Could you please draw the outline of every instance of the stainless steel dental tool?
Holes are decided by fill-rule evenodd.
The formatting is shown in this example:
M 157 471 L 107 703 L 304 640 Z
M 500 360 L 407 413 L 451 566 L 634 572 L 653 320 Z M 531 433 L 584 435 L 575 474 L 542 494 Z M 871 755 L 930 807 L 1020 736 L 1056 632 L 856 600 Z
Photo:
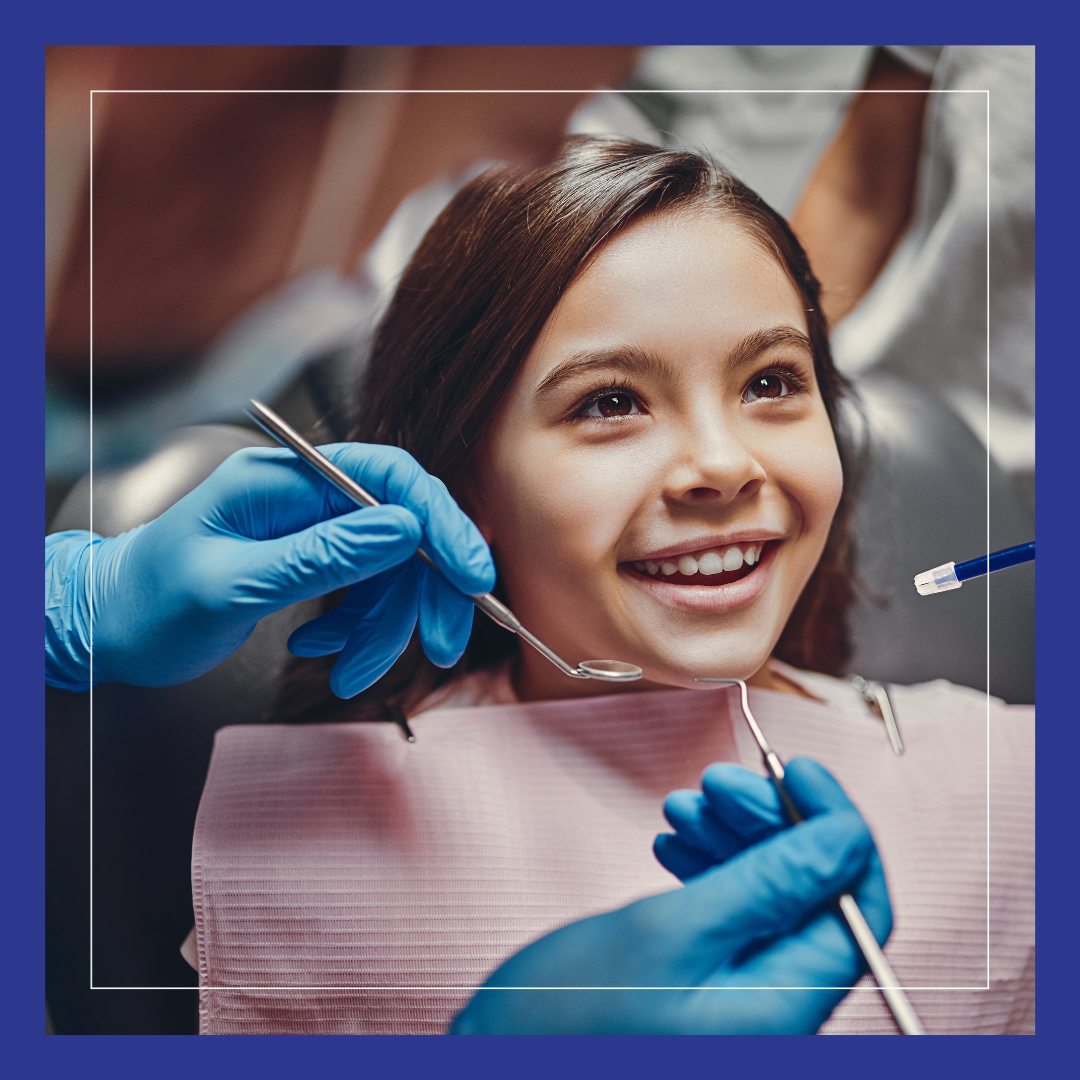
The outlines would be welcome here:
M 898 756 L 904 754 L 904 748 L 889 694 L 887 688 L 879 682 L 867 680 L 857 674 L 851 676 L 851 682 L 856 691 L 861 695 L 871 711 L 876 713 L 884 723 L 888 737 L 894 753 Z
M 885 999 L 902 1034 L 924 1035 L 925 1031 L 920 1021 L 854 898 L 849 892 L 838 897 L 837 904 Z M 735 685 L 739 687 L 741 709 L 761 753 L 765 767 L 775 787 L 785 811 L 793 824 L 804 820 L 784 787 L 785 768 L 767 741 L 750 708 L 746 683 L 742 680 L 727 678 L 696 678 L 695 682 Z
M 618 661 L 602 660 L 583 661 L 575 667 L 570 665 L 524 628 L 513 612 L 490 593 L 469 595 L 473 603 L 498 625 L 522 638 L 554 664 L 566 675 L 576 678 L 589 678 L 612 682 L 626 682 L 640 679 L 643 673 L 639 667 Z M 279 443 L 295 452 L 341 491 L 359 505 L 372 507 L 381 505 L 374 497 L 322 454 L 270 408 L 255 399 L 251 399 L 251 407 L 247 411 L 250 418 Z M 416 555 L 435 571 L 442 573 L 423 548 L 418 548 Z

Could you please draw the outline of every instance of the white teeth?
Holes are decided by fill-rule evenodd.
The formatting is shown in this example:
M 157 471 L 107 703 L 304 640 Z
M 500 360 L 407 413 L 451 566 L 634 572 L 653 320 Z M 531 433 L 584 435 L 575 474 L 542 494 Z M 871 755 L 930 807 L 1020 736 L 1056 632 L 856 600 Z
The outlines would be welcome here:
M 698 557 L 691 555 L 685 555 L 678 557 L 677 561 L 665 561 L 661 563 L 651 560 L 633 563 L 634 569 L 654 576 L 659 573 L 665 576 L 680 574 L 684 576 L 692 576 L 698 573 L 707 576 L 739 570 L 743 565 L 752 566 L 760 561 L 763 544 L 745 545 L 745 550 L 737 546 L 730 546 L 720 550 L 710 550 Z
M 743 555 L 741 551 L 738 547 L 731 547 L 725 551 L 723 558 L 723 568 L 725 572 L 741 569 L 743 562 Z
M 698 569 L 701 574 L 710 576 L 722 572 L 724 568 L 723 559 L 717 552 L 711 551 L 703 555 L 698 562 Z

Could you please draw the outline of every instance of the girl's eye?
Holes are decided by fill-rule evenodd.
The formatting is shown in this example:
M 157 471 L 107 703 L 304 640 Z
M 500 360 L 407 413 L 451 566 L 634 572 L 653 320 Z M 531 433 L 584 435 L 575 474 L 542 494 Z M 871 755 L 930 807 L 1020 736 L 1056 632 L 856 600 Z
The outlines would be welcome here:
M 589 402 L 579 416 L 586 418 L 608 418 L 628 416 L 637 414 L 641 412 L 636 401 L 629 393 L 621 392 L 607 392 Z
M 754 377 L 744 391 L 742 401 L 749 402 L 760 400 L 784 398 L 792 394 L 794 390 L 789 380 L 783 376 L 776 373 L 766 373 Z

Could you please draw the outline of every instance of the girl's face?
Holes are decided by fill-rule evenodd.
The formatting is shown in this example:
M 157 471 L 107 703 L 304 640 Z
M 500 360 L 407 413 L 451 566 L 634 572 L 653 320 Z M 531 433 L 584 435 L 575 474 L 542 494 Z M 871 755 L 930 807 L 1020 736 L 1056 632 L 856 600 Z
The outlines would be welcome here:
M 695 676 L 738 677 L 769 685 L 765 664 L 822 552 L 842 490 L 841 462 L 814 372 L 801 299 L 781 267 L 741 230 L 714 213 L 685 213 L 642 218 L 608 242 L 564 294 L 534 344 L 477 452 L 465 492 L 479 526 L 492 547 L 514 611 L 527 627 L 567 660 L 616 659 L 641 666 L 646 679 L 625 689 L 664 685 L 693 687 Z M 612 692 L 617 685 L 568 679 L 532 650 L 524 647 L 517 687 L 525 700 Z

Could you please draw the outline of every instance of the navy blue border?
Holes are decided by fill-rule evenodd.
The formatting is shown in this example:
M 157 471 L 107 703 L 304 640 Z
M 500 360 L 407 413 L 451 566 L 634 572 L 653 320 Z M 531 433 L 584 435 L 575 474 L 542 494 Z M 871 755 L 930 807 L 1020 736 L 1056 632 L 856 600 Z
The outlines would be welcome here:
M 288 1078 L 321 1076 L 338 1066 L 349 1076 L 406 1078 L 433 1075 L 443 1078 L 482 1077 L 545 1080 L 552 1078 L 656 1078 L 672 1074 L 682 1077 L 800 1078 L 835 1077 L 838 1070 L 873 1070 L 874 1076 L 910 1080 L 914 1068 L 920 1077 L 983 1077 L 1041 1075 L 1042 1052 L 1033 1039 L 981 1041 L 972 1037 L 888 1044 L 887 1053 L 879 1040 L 833 1038 L 803 1039 L 648 1036 L 507 1037 L 458 1039 L 418 1036 L 325 1037 L 281 1036 L 204 1040 L 173 1036 L 130 1036 L 126 1037 L 69 1037 L 49 1040 L 44 1057 L 53 1076 L 154 1076 L 156 1080 L 190 1080 L 194 1074 L 230 1077 Z
M 504 0 L 461 0 L 453 4 L 431 0 L 415 0 L 407 4 L 379 4 L 333 0 L 188 0 L 182 5 L 157 6 L 138 0 L 101 0 L 93 4 L 56 0 L 43 10 L 45 18 L 38 40 L 52 44 L 323 44 L 346 41 L 351 44 L 655 44 L 734 43 L 864 44 L 868 41 L 926 40 L 975 43 L 1032 43 L 1037 35 L 1035 7 L 984 0 L 973 13 L 970 0 L 910 0 L 889 6 L 868 4 L 863 0 L 835 0 L 826 6 L 802 0 L 772 0 L 768 3 L 720 3 L 713 0 L 688 0 L 674 5 L 645 0 L 544 0 L 532 3 L 509 3 Z
M 1071 770 L 1080 747 L 1077 724 L 1068 719 L 1078 715 L 1073 687 L 1077 669 L 1076 588 L 1071 578 L 1060 579 L 1053 571 L 1070 555 L 1069 540 L 1078 525 L 1075 435 L 1078 430 L 1074 395 L 1056 392 L 1072 377 L 1076 365 L 1061 345 L 1072 331 L 1076 302 L 1075 254 L 1078 236 L 1070 175 L 1075 176 L 1080 159 L 1075 141 L 1060 138 L 1071 122 L 1069 103 L 1075 100 L 1067 50 L 1057 40 L 1037 45 L 1037 205 L 1042 226 L 1037 231 L 1038 345 L 1037 531 L 1046 552 L 1037 581 L 1037 697 L 1041 730 L 1037 738 L 1037 934 L 1040 941 L 1037 1011 L 1038 1030 L 1054 1035 L 1066 1032 L 1074 1022 L 1076 942 L 1067 939 L 1075 907 L 1070 896 L 1080 880 L 1073 857 L 1077 844 L 1070 822 Z
M 44 324 L 42 217 L 43 185 L 42 65 L 40 47 L 25 52 L 12 45 L 2 66 L 3 96 L 8 108 L 0 182 L 3 187 L 4 224 L 0 265 L 0 310 L 3 314 L 2 354 L 3 421 L 0 425 L 0 459 L 3 463 L 3 510 L 0 514 L 0 567 L 4 568 L 0 625 L 2 772 L 0 815 L 3 855 L 0 925 L 10 927 L 11 947 L 5 964 L 11 977 L 0 980 L 0 1024 L 18 1031 L 43 1032 L 43 1012 L 36 1008 L 33 1027 L 28 1026 L 30 1002 L 36 1007 L 44 999 L 43 939 L 44 935 L 44 659 L 35 633 L 39 624 L 41 545 L 44 523 L 43 413 L 44 401 L 42 328 Z
M 864 1065 L 882 1076 L 909 1075 L 913 1066 L 927 1075 L 1041 1075 L 1051 1064 L 1059 1038 L 1072 1027 L 1075 1000 L 1073 859 L 1077 832 L 1067 771 L 1076 757 L 1077 708 L 1067 680 L 1076 667 L 1072 581 L 1049 568 L 1069 566 L 1076 514 L 1073 314 L 1077 305 L 1076 241 L 1075 38 L 1065 24 L 1041 23 L 1016 3 L 998 12 L 960 2 L 906 3 L 869 20 L 866 3 L 735 5 L 716 3 L 586 5 L 564 0 L 527 7 L 499 2 L 440 4 L 428 15 L 421 6 L 330 2 L 240 4 L 201 0 L 168 6 L 60 1 L 40 9 L 40 26 L 20 28 L 10 21 L 4 68 L 5 114 L 3 186 L 6 206 L 2 270 L 4 325 L 4 491 L 9 510 L 0 521 L 6 604 L 0 628 L 5 677 L 3 704 L 5 887 L 0 893 L 5 917 L 0 1023 L 10 1075 L 186 1076 L 195 1068 L 203 1075 L 316 1075 L 337 1065 L 352 1073 L 409 1076 L 436 1071 L 445 1076 L 655 1076 L 662 1072 L 747 1070 L 747 1074 L 815 1076 Z M 24 568 L 38 564 L 43 495 L 34 448 L 42 446 L 42 206 L 41 50 L 45 43 L 320 43 L 338 42 L 466 44 L 772 41 L 815 43 L 916 40 L 1036 43 L 1039 49 L 1039 210 L 1048 226 L 1039 232 L 1040 339 L 1039 514 L 1043 572 L 1039 579 L 1039 700 L 1044 729 L 1039 745 L 1039 929 L 1042 943 L 1036 1039 L 983 1041 L 963 1039 L 894 1043 L 886 1055 L 873 1040 L 772 1041 L 768 1048 L 746 1040 L 629 1038 L 451 1040 L 410 1038 L 365 1040 L 272 1038 L 212 1040 L 135 1037 L 43 1037 L 43 699 L 38 646 L 25 627 L 37 624 L 38 580 Z

